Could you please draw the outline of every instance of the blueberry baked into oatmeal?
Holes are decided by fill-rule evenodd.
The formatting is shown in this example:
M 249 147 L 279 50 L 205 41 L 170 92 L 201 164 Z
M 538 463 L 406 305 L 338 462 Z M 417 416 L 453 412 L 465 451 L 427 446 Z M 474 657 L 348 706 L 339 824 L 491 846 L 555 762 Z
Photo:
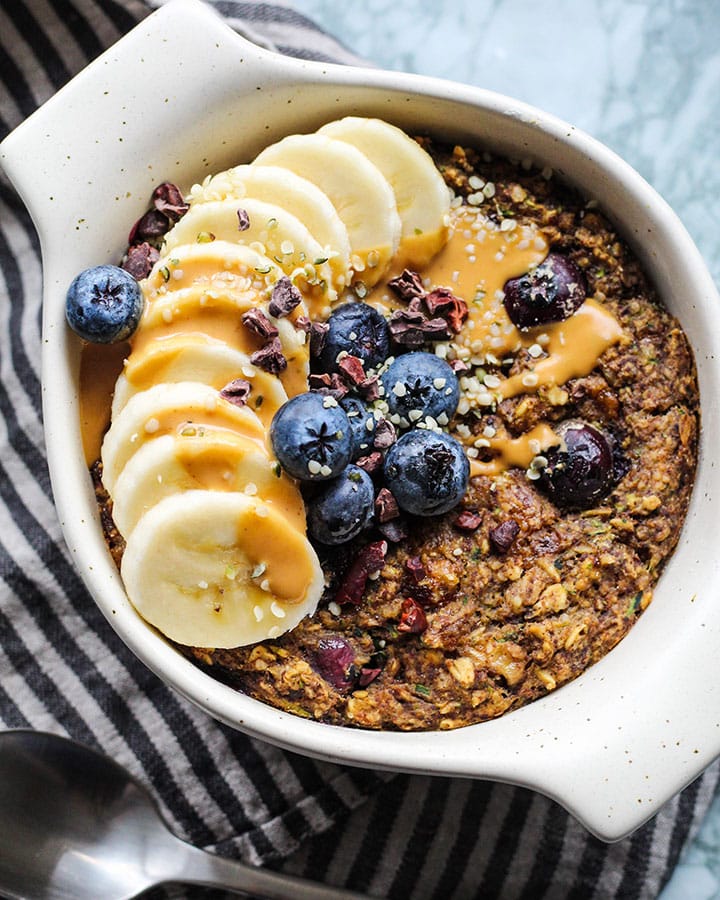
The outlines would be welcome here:
M 256 699 L 306 718 L 362 728 L 407 730 L 450 729 L 490 719 L 542 696 L 582 673 L 620 641 L 650 602 L 654 587 L 677 542 L 692 492 L 699 425 L 698 389 L 692 353 L 678 322 L 663 308 L 635 256 L 598 207 L 529 161 L 510 161 L 479 150 L 414 139 L 381 120 L 349 117 L 269 146 L 252 162 L 209 177 L 184 194 L 171 183 L 158 186 L 150 209 L 133 227 L 122 263 L 81 272 L 67 291 L 67 320 L 85 341 L 81 374 L 83 434 L 106 537 L 135 609 L 200 667 Z

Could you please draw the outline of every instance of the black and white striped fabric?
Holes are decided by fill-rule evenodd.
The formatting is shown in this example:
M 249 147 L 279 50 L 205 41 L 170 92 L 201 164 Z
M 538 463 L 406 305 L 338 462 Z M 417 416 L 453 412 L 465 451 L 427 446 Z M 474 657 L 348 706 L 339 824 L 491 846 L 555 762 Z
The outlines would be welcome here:
M 41 424 L 39 368 L 41 275 L 38 242 L 30 219 L 5 179 L 0 178 L 0 645 L 0 725 L 5 728 L 29 727 L 67 734 L 112 755 L 152 788 L 174 830 L 198 846 L 389 898 L 485 898 L 623 898 L 655 898 L 712 799 L 719 778 L 716 764 L 632 837 L 609 847 L 594 839 L 554 803 L 528 791 L 480 782 L 387 774 L 320 763 L 270 747 L 217 724 L 179 697 L 136 661 L 106 623 L 81 584 L 62 541 L 50 491 Z M 5 135 L 89 61 L 151 11 L 141 0 L 4 0 L 0 5 L 0 137 Z M 354 63 L 358 58 L 288 6 L 257 2 L 216 2 L 217 7 L 237 29 L 259 43 L 300 57 Z M 209 896 L 179 888 L 171 896 Z

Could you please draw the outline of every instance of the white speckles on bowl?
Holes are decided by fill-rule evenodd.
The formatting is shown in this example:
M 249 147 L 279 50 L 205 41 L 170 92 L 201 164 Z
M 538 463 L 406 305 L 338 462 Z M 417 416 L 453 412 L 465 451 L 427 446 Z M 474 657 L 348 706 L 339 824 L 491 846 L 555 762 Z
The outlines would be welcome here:
M 555 798 L 601 838 L 616 840 L 636 828 L 720 753 L 720 671 L 716 663 L 720 634 L 720 558 L 711 541 L 720 531 L 717 504 L 720 475 L 711 455 L 720 442 L 719 409 L 707 399 L 720 395 L 720 335 L 717 292 L 697 251 L 672 211 L 631 168 L 588 136 L 539 111 L 498 95 L 452 83 L 393 73 L 311 64 L 266 52 L 237 37 L 211 10 L 192 0 L 172 0 L 88 68 L 4 141 L 0 159 L 28 206 L 40 233 L 44 266 L 44 397 L 47 444 L 56 502 L 68 545 L 89 589 L 119 635 L 151 669 L 211 715 L 253 735 L 295 750 L 336 761 L 381 768 L 495 779 L 527 785 Z M 638 253 L 671 311 L 680 318 L 696 353 L 703 406 L 700 462 L 695 493 L 678 549 L 660 581 L 654 602 L 620 645 L 578 679 L 545 698 L 495 721 L 448 732 L 409 734 L 363 732 L 306 721 L 251 700 L 199 671 L 145 624 L 129 605 L 99 528 L 94 495 L 81 450 L 77 397 L 79 346 L 64 325 L 64 293 L 73 276 L 85 266 L 118 260 L 130 225 L 143 210 L 154 185 L 165 179 L 188 185 L 213 170 L 250 159 L 266 144 L 290 132 L 307 131 L 343 114 L 378 115 L 408 129 L 426 130 L 456 141 L 467 141 L 553 166 L 609 212 Z

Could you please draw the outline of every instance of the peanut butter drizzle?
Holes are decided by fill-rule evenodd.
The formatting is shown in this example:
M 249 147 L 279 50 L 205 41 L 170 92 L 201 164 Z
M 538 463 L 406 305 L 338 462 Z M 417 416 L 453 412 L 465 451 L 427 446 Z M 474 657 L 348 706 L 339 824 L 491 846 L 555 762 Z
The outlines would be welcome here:
M 267 447 L 266 431 L 257 417 L 246 407 L 237 407 L 221 399 L 214 409 L 176 409 L 159 411 L 155 417 L 154 429 L 150 431 L 146 430 L 136 438 L 135 447 L 145 441 L 167 434 L 177 434 L 193 436 L 208 432 L 224 431 L 234 434 L 240 434 L 252 441 L 265 451 Z
M 589 299 L 567 320 L 533 330 L 534 334 L 544 333 L 548 336 L 547 357 L 538 360 L 531 371 L 517 374 L 502 382 L 498 390 L 499 397 L 509 398 L 544 385 L 560 385 L 572 378 L 589 374 L 604 351 L 621 339 L 623 332 L 619 323 L 609 311 L 593 299 Z M 523 344 L 528 347 L 532 338 L 523 335 Z
M 130 349 L 127 343 L 111 345 L 84 344 L 81 353 L 79 381 L 79 403 L 81 438 L 86 465 L 90 467 L 99 457 L 103 436 L 110 422 L 110 401 L 116 380 L 123 368 L 123 361 Z
M 507 379 L 500 376 L 492 387 L 483 386 L 484 406 L 525 393 L 535 393 L 540 387 L 565 384 L 571 378 L 589 375 L 604 351 L 622 338 L 622 328 L 611 312 L 593 299 L 587 299 L 577 312 L 567 320 L 522 332 L 510 321 L 504 306 L 504 286 L 507 280 L 524 274 L 543 261 L 548 251 L 547 241 L 534 225 L 504 224 L 499 228 L 474 207 L 464 206 L 452 210 L 450 236 L 446 245 L 420 273 L 426 288 L 446 287 L 467 303 L 468 317 L 461 332 L 452 340 L 456 355 L 477 369 L 488 363 L 494 365 L 523 349 L 531 349 L 538 356 L 532 367 Z M 539 453 L 559 442 L 549 425 L 541 424 L 528 433 L 514 439 L 502 437 L 488 439 L 487 444 L 496 455 L 490 462 L 471 461 L 471 475 L 497 474 L 512 466 L 527 467 Z M 369 294 L 368 301 L 385 312 L 402 305 L 385 283 Z M 402 272 L 403 260 L 395 262 L 390 278 Z M 478 436 L 457 436 L 470 447 Z M 469 408 L 480 405 L 467 390 Z
M 269 591 L 260 593 L 265 603 L 272 595 L 285 603 L 293 604 L 303 601 L 315 575 L 303 532 L 294 527 L 271 509 L 260 503 L 254 515 L 243 515 L 238 523 L 237 536 L 237 545 L 251 564 L 265 563 L 266 569 L 263 577 L 267 578 Z M 270 514 L 262 516 L 262 510 Z
M 258 448 L 254 442 L 247 441 L 244 436 L 230 433 L 224 435 L 217 433 L 209 440 L 205 438 L 182 438 L 175 443 L 175 459 L 200 489 L 210 490 L 246 492 L 249 487 L 249 476 L 242 468 L 243 460 L 250 454 L 257 454 Z M 272 470 L 273 462 L 268 456 L 267 463 L 267 478 L 257 488 L 264 501 L 277 510 L 296 528 L 305 529 L 305 506 L 297 485 L 281 470 L 278 475 Z
M 541 423 L 528 432 L 516 438 L 492 438 L 488 440 L 489 449 L 498 453 L 493 460 L 486 462 L 482 462 L 476 459 L 470 459 L 470 473 L 471 477 L 482 475 L 490 476 L 499 474 L 511 467 L 516 466 L 523 468 L 527 468 L 535 456 L 551 447 L 559 444 L 560 440 L 549 425 Z

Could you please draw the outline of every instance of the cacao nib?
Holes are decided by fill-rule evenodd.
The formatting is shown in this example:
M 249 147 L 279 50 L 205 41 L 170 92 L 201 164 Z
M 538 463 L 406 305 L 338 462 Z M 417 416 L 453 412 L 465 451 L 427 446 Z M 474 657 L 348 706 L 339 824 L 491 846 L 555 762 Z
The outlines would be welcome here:
M 241 320 L 244 326 L 255 334 L 264 339 L 271 339 L 277 337 L 278 333 L 277 327 L 272 323 L 264 312 L 259 308 L 255 307 L 248 310 L 242 315 Z
M 382 487 L 375 500 L 375 513 L 379 522 L 384 523 L 396 518 L 399 516 L 399 508 L 396 499 L 389 489 Z
M 411 349 L 419 349 L 425 341 L 421 326 L 426 320 L 424 315 L 420 312 L 412 312 L 408 310 L 397 310 L 392 313 L 388 322 L 388 327 L 395 342 Z
M 407 558 L 405 565 L 405 570 L 412 579 L 416 585 L 426 577 L 426 571 L 419 556 Z
M 311 373 L 308 378 L 308 386 L 311 391 L 321 391 L 325 389 L 330 389 L 331 385 L 331 376 L 327 373 Z
M 361 383 L 356 386 L 357 391 L 369 402 L 372 402 L 380 397 L 379 384 L 379 376 L 375 374 L 365 378 Z
M 288 276 L 283 276 L 274 284 L 268 309 L 271 315 L 278 318 L 287 316 L 294 309 L 299 305 L 302 300 L 302 296 L 297 287 L 293 284 Z
M 237 378 L 225 385 L 220 392 L 220 396 L 237 406 L 242 406 L 246 405 L 252 386 L 250 382 L 244 379 Z
M 347 641 L 341 637 L 335 635 L 319 639 L 314 656 L 315 667 L 321 676 L 339 691 L 346 691 L 353 687 L 355 679 L 355 669 L 354 664 L 355 652 Z
M 238 208 L 237 212 L 238 222 L 238 230 L 241 232 L 248 230 L 250 227 L 250 219 L 247 211 L 243 208 Z
M 394 444 L 397 438 L 395 426 L 387 419 L 383 418 L 377 422 L 373 443 L 374 448 L 378 450 L 385 450 Z
M 424 321 L 421 330 L 425 340 L 430 342 L 445 341 L 449 340 L 452 336 L 448 323 L 445 319 L 438 317 Z
M 254 352 L 250 358 L 251 363 L 271 374 L 278 375 L 287 368 L 287 361 L 282 351 L 282 346 L 279 338 L 273 337 L 259 350 Z
M 425 613 L 421 606 L 412 598 L 407 598 L 402 603 L 400 620 L 397 629 L 399 632 L 410 633 L 422 633 L 427 627 L 427 618 Z
M 316 358 L 320 356 L 324 348 L 326 342 L 326 338 L 329 327 L 328 323 L 312 322 L 310 328 L 310 355 Z
M 508 519 L 490 530 L 488 535 L 490 543 L 494 550 L 499 553 L 504 553 L 509 550 L 516 538 L 520 530 L 518 523 L 513 519 Z
M 308 380 L 309 390 L 317 392 L 327 396 L 331 396 L 337 400 L 341 399 L 348 394 L 349 390 L 347 386 L 342 379 L 337 373 L 330 374 L 326 373 L 310 373 Z
M 366 687 L 376 679 L 380 674 L 382 670 L 381 668 L 370 668 L 362 667 L 358 679 L 358 686 L 362 688 Z
M 378 524 L 378 529 L 383 536 L 389 541 L 396 544 L 402 542 L 409 536 L 409 532 L 406 521 L 401 516 L 388 522 Z
M 451 333 L 447 322 L 442 318 L 428 319 L 421 311 L 395 310 L 389 319 L 388 326 L 395 342 L 410 349 L 417 349 L 427 342 L 450 340 Z
M 468 363 L 460 359 L 454 359 L 449 361 L 449 365 L 456 374 L 458 374 L 470 371 L 471 367 Z
M 312 324 L 311 320 L 306 316 L 297 316 L 294 322 L 295 327 L 299 330 L 303 330 L 306 334 L 310 334 L 311 330 Z
M 359 457 L 355 462 L 355 464 L 366 472 L 371 475 L 379 471 L 383 465 L 383 457 L 381 453 L 377 451 L 374 451 L 367 455 Z
M 430 315 L 440 317 L 446 320 L 452 331 L 456 333 L 460 332 L 464 323 L 468 316 L 468 307 L 464 300 L 454 295 L 449 289 L 441 287 L 428 293 L 424 299 Z
M 407 268 L 398 276 L 388 281 L 387 285 L 402 301 L 409 302 L 415 298 L 423 297 L 425 293 L 421 279 L 418 273 Z
M 361 384 L 366 380 L 366 376 L 362 360 L 358 357 L 352 355 L 348 355 L 339 360 L 338 367 L 342 375 L 351 386 L 357 386 Z
M 369 576 L 378 573 L 382 569 L 387 551 L 387 543 L 383 541 L 378 541 L 367 545 L 360 550 L 355 560 L 351 565 L 345 576 L 335 597 L 336 602 L 342 605 L 347 603 L 358 605 L 361 601 Z
M 141 216 L 133 226 L 128 237 L 128 243 L 133 244 L 140 243 L 146 241 L 157 241 L 161 239 L 169 228 L 169 221 L 166 215 L 156 209 L 151 209 Z
M 189 206 L 185 201 L 179 188 L 173 183 L 165 182 L 157 187 L 154 191 L 152 197 L 155 208 L 166 215 L 171 221 L 176 222 L 188 211 Z
M 462 531 L 473 532 L 479 527 L 482 522 L 482 517 L 478 512 L 471 510 L 463 510 L 458 516 L 455 521 L 455 526 Z
M 148 243 L 145 242 L 140 244 L 136 244 L 128 248 L 127 255 L 121 265 L 122 268 L 127 271 L 138 281 L 148 276 L 154 264 L 159 258 L 159 251 Z

